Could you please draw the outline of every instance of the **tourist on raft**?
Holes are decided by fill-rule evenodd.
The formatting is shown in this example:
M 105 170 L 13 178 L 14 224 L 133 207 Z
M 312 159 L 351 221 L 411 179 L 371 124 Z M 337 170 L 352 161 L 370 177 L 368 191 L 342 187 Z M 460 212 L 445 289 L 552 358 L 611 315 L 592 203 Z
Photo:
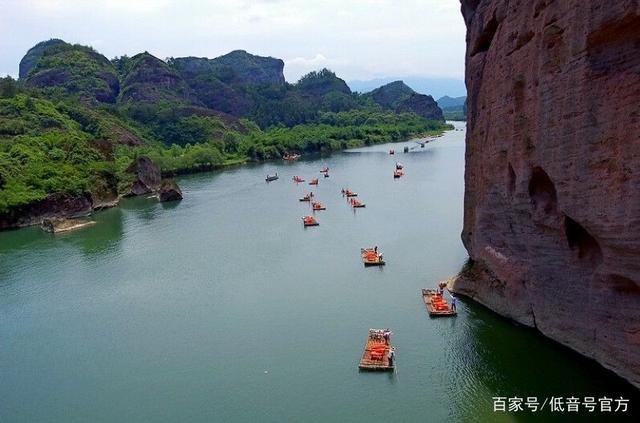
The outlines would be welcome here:
M 383 337 L 385 341 L 385 344 L 388 345 L 390 340 L 391 332 L 389 329 L 385 329 L 383 333 Z
M 391 348 L 388 353 L 388 359 L 389 365 L 391 368 L 394 364 L 395 356 L 395 349 L 393 348 Z

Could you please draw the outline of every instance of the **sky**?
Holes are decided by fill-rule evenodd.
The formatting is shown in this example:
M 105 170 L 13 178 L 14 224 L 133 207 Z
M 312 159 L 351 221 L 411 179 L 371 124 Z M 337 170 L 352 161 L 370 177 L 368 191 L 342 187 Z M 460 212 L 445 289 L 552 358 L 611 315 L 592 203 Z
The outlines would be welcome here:
M 147 51 L 160 58 L 188 56 L 216 57 L 236 49 L 242 49 L 254 54 L 277 57 L 285 61 L 284 73 L 287 81 L 294 82 L 305 73 L 327 67 L 347 81 L 402 76 L 464 78 L 465 29 L 458 0 L 245 0 L 209 1 L 197 0 L 181 1 L 159 0 L 0 0 L 0 74 L 17 77 L 19 61 L 30 47 L 42 40 L 60 38 L 68 42 L 91 46 L 109 58 Z

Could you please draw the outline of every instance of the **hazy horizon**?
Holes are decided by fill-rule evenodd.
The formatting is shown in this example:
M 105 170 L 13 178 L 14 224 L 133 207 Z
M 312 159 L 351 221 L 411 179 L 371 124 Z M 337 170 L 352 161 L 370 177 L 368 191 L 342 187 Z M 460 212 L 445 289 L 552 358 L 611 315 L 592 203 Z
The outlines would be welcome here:
M 346 81 L 364 81 L 393 78 L 464 79 L 464 25 L 457 2 L 446 0 L 408 1 L 399 6 L 390 0 L 353 1 L 348 4 L 334 0 L 325 1 L 322 5 L 291 0 L 221 1 L 206 2 L 202 1 L 175 2 L 167 0 L 108 0 L 92 2 L 77 0 L 29 0 L 18 3 L 0 0 L 0 46 L 4 54 L 0 58 L 0 75 L 18 76 L 18 63 L 30 47 L 39 42 L 52 38 L 60 38 L 70 43 L 89 45 L 110 59 L 125 54 L 130 56 L 146 51 L 160 58 L 194 56 L 214 58 L 240 48 L 257 55 L 281 58 L 285 63 L 285 78 L 291 83 L 310 71 L 328 67 Z

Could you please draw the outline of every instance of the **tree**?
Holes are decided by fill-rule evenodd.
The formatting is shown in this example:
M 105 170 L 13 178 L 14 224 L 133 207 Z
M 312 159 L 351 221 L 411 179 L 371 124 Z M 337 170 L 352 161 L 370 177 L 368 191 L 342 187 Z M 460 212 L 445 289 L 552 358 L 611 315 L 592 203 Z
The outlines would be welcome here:
M 17 93 L 17 83 L 11 76 L 7 75 L 6 77 L 0 79 L 0 98 L 10 98 L 14 97 Z

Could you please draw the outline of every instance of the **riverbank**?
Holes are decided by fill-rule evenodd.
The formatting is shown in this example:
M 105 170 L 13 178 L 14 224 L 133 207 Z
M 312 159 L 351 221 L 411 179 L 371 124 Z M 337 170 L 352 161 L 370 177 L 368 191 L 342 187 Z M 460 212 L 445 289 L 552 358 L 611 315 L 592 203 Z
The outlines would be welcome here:
M 110 193 L 107 199 L 100 198 L 90 193 L 86 193 L 79 195 L 58 192 L 47 195 L 44 199 L 12 208 L 6 212 L 0 214 L 0 230 L 6 230 L 42 224 L 46 219 L 61 220 L 90 216 L 101 210 L 117 206 L 124 194 L 116 195 Z M 217 164 L 212 163 L 180 168 L 168 168 L 164 151 L 140 147 L 136 147 L 136 156 L 132 159 L 134 164 L 140 157 L 149 157 L 159 170 L 159 175 L 154 179 L 229 169 L 251 163 L 266 163 L 279 161 L 281 156 L 264 158 L 250 157 L 234 157 L 228 158 Z M 364 147 L 368 141 L 364 139 L 358 139 L 342 144 L 328 144 L 336 149 L 327 148 L 316 151 L 308 151 L 308 154 L 317 155 L 323 152 L 329 154 L 349 148 Z M 438 137 L 448 130 L 452 130 L 453 126 L 443 124 L 440 129 L 408 134 L 406 138 L 390 141 L 398 143 L 417 138 Z M 146 195 L 155 190 L 159 189 L 159 182 L 157 187 L 146 190 L 141 194 Z M 144 179 L 144 175 L 137 175 L 136 178 Z M 133 194 L 129 188 L 127 195 Z

